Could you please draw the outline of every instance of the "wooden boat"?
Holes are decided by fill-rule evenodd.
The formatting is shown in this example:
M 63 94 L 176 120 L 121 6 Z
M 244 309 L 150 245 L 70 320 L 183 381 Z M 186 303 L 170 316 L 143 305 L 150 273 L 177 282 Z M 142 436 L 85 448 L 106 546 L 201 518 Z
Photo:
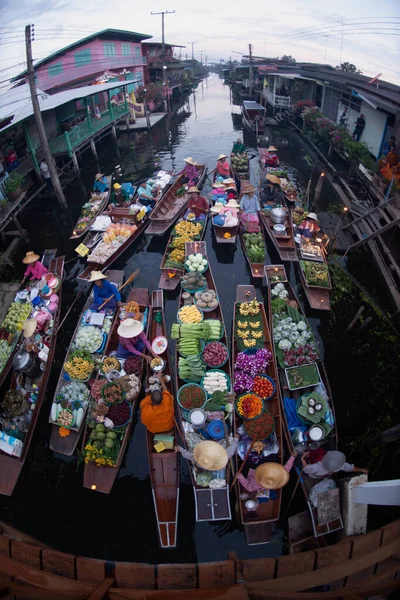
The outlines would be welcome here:
M 278 274 L 281 282 L 283 282 L 288 293 L 287 300 L 296 302 L 298 306 L 298 310 L 305 322 L 309 325 L 306 316 L 296 295 L 289 281 L 287 279 L 284 265 L 269 265 L 265 267 L 265 274 L 267 281 L 269 316 L 269 320 L 271 332 L 273 337 L 273 317 L 271 300 L 272 296 L 271 292 L 278 281 L 273 282 L 271 279 Z M 335 518 L 329 520 L 323 524 L 319 524 L 318 519 L 318 510 L 312 506 L 309 500 L 309 491 L 312 486 L 316 484 L 318 480 L 312 480 L 303 473 L 300 478 L 300 483 L 308 505 L 315 538 L 342 528 L 343 524 L 340 514 Z M 330 434 L 319 444 L 327 450 L 336 450 L 338 443 L 337 427 L 334 406 L 330 387 L 323 361 L 320 358 L 316 363 L 320 374 L 321 380 L 325 388 L 328 398 L 328 403 L 333 415 L 333 426 Z M 289 391 L 284 369 L 277 361 L 277 366 L 279 377 L 279 384 L 282 391 L 282 397 L 289 395 L 297 401 L 303 394 L 311 392 L 315 386 L 312 386 L 298 390 Z M 282 407 L 282 415 L 284 431 L 287 444 L 290 452 L 294 452 L 294 444 L 289 430 L 284 404 Z M 298 459 L 297 473 L 300 475 L 301 467 L 300 459 Z
M 128 443 L 132 426 L 132 419 L 126 428 L 115 467 L 105 466 L 97 466 L 91 462 L 84 465 L 84 473 L 83 484 L 86 488 L 107 494 L 109 494 L 117 477 Z M 148 289 L 142 288 L 133 288 L 128 297 L 127 302 L 134 301 L 138 303 L 141 313 L 143 313 L 149 308 Z M 117 330 L 119 325 L 118 319 L 116 319 L 107 342 L 104 354 L 108 355 L 117 348 L 119 341 Z M 82 450 L 84 450 L 89 434 L 87 425 L 86 423 L 83 438 Z M 132 408 L 134 413 L 138 400 L 138 396 L 132 401 Z M 138 379 L 142 379 L 145 363 L 142 359 L 142 371 Z M 148 334 L 148 320 L 147 325 L 146 334 Z
M 260 104 L 254 101 L 247 100 L 242 103 L 242 117 L 243 125 L 252 132 L 257 135 L 264 132 L 265 125 L 264 121 L 265 119 L 266 109 Z
M 146 229 L 149 223 L 149 218 L 147 214 L 138 224 L 134 215 L 129 214 L 129 208 L 114 208 L 110 215 L 114 223 L 123 223 L 133 225 L 137 225 L 137 229 L 124 241 L 120 247 L 116 249 L 114 253 L 106 259 L 104 263 L 98 263 L 92 260 L 90 254 L 87 259 L 87 266 L 76 278 L 87 281 L 90 277 L 91 271 L 95 270 L 99 270 L 103 271 L 112 265 L 133 243 Z M 83 242 L 89 248 L 93 247 L 102 240 L 104 234 L 92 231 L 88 233 Z
M 229 483 L 231 475 L 230 461 L 227 466 L 226 479 L 226 486 L 218 489 L 211 489 L 207 487 L 202 487 L 196 484 L 194 467 L 192 463 L 189 463 L 189 470 L 192 482 L 195 501 L 195 511 L 196 521 L 210 521 L 231 520 L 231 512 L 229 494 Z M 220 341 L 228 348 L 228 344 L 222 310 L 219 303 L 217 308 L 211 312 L 205 313 L 205 318 L 216 319 L 220 320 L 223 325 L 224 333 Z M 185 243 L 185 251 L 187 256 L 195 252 L 201 253 L 207 257 L 206 242 L 192 243 Z M 208 288 L 217 292 L 217 290 L 210 266 L 203 275 L 206 279 Z M 185 383 L 179 376 L 177 365 L 178 365 L 178 352 L 175 348 L 175 364 L 176 388 L 177 392 Z M 228 360 L 220 369 L 228 375 L 232 382 L 230 361 Z M 183 432 L 182 415 L 179 404 L 177 404 L 181 433 Z M 228 419 L 227 426 L 228 433 L 232 433 L 232 426 Z M 181 292 L 178 305 L 180 307 L 183 305 Z
M 276 497 L 265 502 L 260 502 L 255 513 L 248 513 L 245 507 L 245 501 L 240 497 L 247 492 L 238 481 L 236 487 L 241 520 L 244 526 L 247 542 L 250 545 L 262 544 L 270 541 L 272 532 L 272 524 L 279 519 L 281 502 L 282 490 L 276 490 Z M 239 351 L 235 334 L 235 317 L 239 303 L 248 302 L 256 298 L 256 292 L 254 287 L 250 285 L 238 285 L 236 291 L 236 301 L 234 307 L 232 342 L 232 372 Z M 277 384 L 275 394 L 271 400 L 267 401 L 267 408 L 275 418 L 275 432 L 279 448 L 276 462 L 282 463 L 283 455 L 283 448 L 281 414 L 281 402 L 279 388 Z M 263 347 L 269 350 L 274 356 L 273 342 L 270 333 L 263 302 L 259 304 L 265 341 Z M 265 372 L 277 383 L 277 369 L 275 357 Z M 235 412 L 235 430 L 239 427 L 242 421 Z M 236 471 L 241 467 L 242 461 L 237 453 L 236 458 Z
M 171 548 L 176 546 L 178 518 L 180 477 L 179 462 L 179 453 L 175 453 L 173 449 L 168 449 L 158 453 L 154 448 L 154 435 L 147 431 L 147 450 L 151 485 L 158 530 L 159 543 L 162 548 Z M 152 291 L 151 298 L 151 308 L 149 320 L 149 341 L 152 342 L 156 337 L 161 336 L 167 337 L 167 331 L 164 313 L 164 303 L 162 290 Z M 172 374 L 167 351 L 160 356 L 166 361 L 166 366 L 162 373 L 171 377 L 170 382 L 166 384 L 168 391 L 173 394 Z M 149 377 L 153 374 L 148 364 L 147 366 L 147 382 L 149 386 Z M 162 313 L 162 321 L 155 320 L 155 313 Z M 178 438 L 178 432 L 175 426 L 173 433 L 175 443 Z
M 78 228 L 79 218 L 76 224 L 70 239 L 77 239 L 82 237 L 86 233 L 97 217 L 104 209 L 107 205 L 110 197 L 111 191 L 111 187 L 112 175 L 106 177 L 108 184 L 109 189 L 107 191 L 100 193 L 96 195 L 99 199 L 96 203 L 96 211 L 92 218 L 87 222 L 85 227 L 81 228 Z M 88 201 L 90 204 L 91 200 L 91 196 Z
M 297 262 L 298 260 L 297 252 L 294 237 L 295 235 L 290 211 L 288 211 L 283 225 L 287 228 L 283 233 L 275 232 L 273 228 L 274 224 L 270 216 L 269 211 L 265 211 L 261 210 L 259 214 L 261 221 L 264 226 L 266 232 L 271 240 L 277 251 L 281 260 L 284 261 L 290 261 Z
M 243 235 L 245 233 L 240 226 L 238 230 L 243 252 L 245 256 L 247 263 L 248 263 L 251 275 L 256 278 L 262 278 L 264 275 L 263 268 L 265 263 L 252 263 L 249 259 L 247 251 L 245 245 Z M 263 231 L 263 227 L 260 227 L 260 231 L 264 239 L 264 247 L 265 245 L 265 236 Z
M 79 428 L 74 427 L 69 430 L 70 434 L 64 438 L 59 435 L 59 426 L 53 423 L 50 413 L 49 421 L 51 425 L 50 449 L 61 454 L 69 456 L 73 455 L 85 425 L 86 411 L 85 416 Z M 70 352 L 77 333 L 81 325 L 82 316 L 93 302 L 93 296 L 91 292 L 88 298 L 77 321 L 77 324 L 65 356 L 65 361 Z M 116 271 L 108 270 L 106 274 L 109 282 L 113 283 L 118 287 L 122 286 L 124 275 L 123 271 Z M 63 376 L 64 370 L 62 367 L 53 398 L 57 396 L 63 386 L 66 382 Z M 118 310 L 116 310 L 113 320 L 113 325 L 118 316 Z
M 22 331 L 14 335 L 13 343 L 13 347 L 7 361 L 4 366 L 0 373 L 0 387 L 3 384 L 12 367 L 13 360 L 18 348 L 18 346 L 22 336 Z M 57 252 L 57 249 L 46 249 L 41 259 L 42 264 L 48 268 L 50 267 L 50 262 L 55 256 Z M 24 288 L 21 284 L 19 291 L 20 291 Z
M 149 216 L 150 224 L 147 229 L 146 233 L 150 235 L 163 235 L 169 228 L 179 217 L 185 211 L 189 198 L 189 194 L 185 193 L 178 197 L 177 192 L 183 185 L 184 173 L 177 177 L 175 181 L 167 191 Z M 196 185 L 200 190 L 204 182 L 207 171 L 206 165 L 196 165 L 199 175 L 199 179 Z
M 57 339 L 58 329 L 60 318 L 62 295 L 62 283 L 58 292 L 59 298 L 59 307 L 53 318 L 53 331 L 48 348 L 49 349 L 48 356 L 44 369 L 36 380 L 29 380 L 21 373 L 13 372 L 10 389 L 15 390 L 18 385 L 27 386 L 35 383 L 39 388 L 37 397 L 30 423 L 23 445 L 21 456 L 12 456 L 0 450 L 0 493 L 6 495 L 12 495 L 16 484 L 25 462 L 36 426 L 43 401 L 46 393 L 46 389 L 52 366 Z M 59 276 L 62 282 L 64 270 L 64 257 L 58 257 L 52 259 L 49 264 L 49 270 Z
M 290 185 L 286 184 L 285 186 L 281 185 L 281 191 L 287 201 L 289 206 L 293 207 L 295 203 L 299 200 L 297 185 L 292 172 L 293 168 L 289 165 L 284 163 L 279 163 L 275 166 L 265 165 L 265 156 L 267 152 L 266 148 L 259 148 L 259 160 L 261 169 L 260 172 L 260 177 L 263 182 L 267 174 L 274 174 L 281 178 L 282 178 L 281 173 L 286 173 L 285 179 L 287 179 Z
M 328 311 L 331 309 L 330 302 L 330 294 L 332 287 L 328 270 L 328 284 L 327 286 L 322 286 L 308 283 L 305 274 L 305 263 L 323 264 L 328 268 L 323 248 L 321 246 L 321 253 L 318 261 L 304 259 L 304 255 L 302 254 L 302 250 L 299 246 L 297 250 L 299 258 L 298 269 L 305 294 L 311 308 L 318 310 Z
M 250 167 L 248 153 L 244 152 L 240 154 L 245 154 L 247 157 L 248 165 L 246 170 L 242 170 L 238 171 L 239 170 L 235 169 L 232 163 L 232 157 L 235 157 L 239 154 L 235 153 L 231 153 L 230 159 L 231 161 L 231 169 L 236 182 L 238 186 L 239 187 L 240 187 L 241 181 L 244 180 L 248 181 L 250 178 Z
M 213 220 L 213 214 L 211 214 L 211 220 L 214 233 L 217 244 L 236 244 L 237 235 L 240 225 L 240 220 L 237 225 L 233 227 L 222 227 L 215 224 Z M 240 199 L 240 189 L 241 185 L 245 183 L 249 183 L 247 180 L 237 181 L 233 170 L 232 166 L 230 166 L 230 177 L 236 180 L 235 185 L 238 191 L 238 196 Z M 215 171 L 213 177 L 213 183 L 218 175 Z M 223 237 L 227 233 L 231 234 L 229 238 Z
M 184 273 L 184 269 L 170 268 L 166 267 L 165 264 L 167 260 L 169 252 L 170 245 L 173 241 L 173 237 L 171 233 L 160 265 L 161 273 L 159 283 L 159 287 L 163 290 L 173 290 L 177 287 L 180 282 L 180 279 Z M 204 225 L 199 241 L 201 241 L 204 237 L 210 215 L 208 214 L 206 217 L 205 221 L 203 221 Z M 169 274 L 172 274 L 173 272 L 174 276 L 170 278 Z

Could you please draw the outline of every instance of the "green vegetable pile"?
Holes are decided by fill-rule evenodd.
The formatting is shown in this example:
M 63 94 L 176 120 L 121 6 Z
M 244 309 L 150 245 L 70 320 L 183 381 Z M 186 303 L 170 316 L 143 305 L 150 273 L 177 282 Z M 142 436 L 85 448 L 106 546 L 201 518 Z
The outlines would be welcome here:
M 314 261 L 300 261 L 301 267 L 303 271 L 308 284 L 313 285 L 325 287 L 329 287 L 330 284 L 328 268 L 325 263 L 318 263 Z
M 206 367 L 205 365 L 199 356 L 189 356 L 185 358 L 180 357 L 178 363 L 178 367 L 179 377 L 184 380 L 188 382 L 195 383 L 199 383 L 206 372 Z
M 265 258 L 266 254 L 264 241 L 263 237 L 261 233 L 245 233 L 243 236 L 245 246 L 248 258 L 251 263 L 264 263 Z
M 171 328 L 171 338 L 174 339 L 187 338 L 191 339 L 218 340 L 220 339 L 222 331 L 222 325 L 220 321 L 215 319 L 208 319 L 198 323 L 173 324 Z
M 274 298 L 271 302 L 271 308 L 273 315 L 277 314 L 279 315 L 286 314 L 288 305 L 287 304 L 284 299 L 278 298 Z

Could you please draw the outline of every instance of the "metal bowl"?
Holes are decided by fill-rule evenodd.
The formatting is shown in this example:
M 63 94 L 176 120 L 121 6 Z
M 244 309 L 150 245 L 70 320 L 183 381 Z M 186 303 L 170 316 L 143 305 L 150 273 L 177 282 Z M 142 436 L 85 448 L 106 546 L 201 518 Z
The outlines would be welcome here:
M 274 227 L 273 228 L 274 232 L 279 234 L 280 233 L 285 233 L 286 231 L 286 227 L 284 225 L 280 224 L 276 224 L 272 226 Z

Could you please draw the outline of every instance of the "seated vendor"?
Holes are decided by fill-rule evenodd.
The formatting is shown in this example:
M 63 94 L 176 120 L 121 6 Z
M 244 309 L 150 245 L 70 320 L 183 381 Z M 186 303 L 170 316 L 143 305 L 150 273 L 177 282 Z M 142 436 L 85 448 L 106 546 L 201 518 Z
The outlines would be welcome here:
M 262 205 L 270 203 L 283 203 L 283 197 L 282 192 L 280 186 L 280 179 L 273 175 L 268 174 L 265 181 L 261 184 L 261 201 Z
M 184 458 L 193 462 L 202 469 L 209 471 L 218 471 L 226 467 L 228 460 L 235 455 L 238 445 L 238 439 L 236 436 L 231 442 L 227 449 L 220 444 L 214 441 L 201 441 L 194 447 L 193 452 L 189 451 L 178 445 L 174 447 L 175 452 L 180 452 Z
M 330 475 L 339 471 L 349 472 L 353 472 L 355 471 L 367 474 L 369 470 L 357 467 L 354 465 L 346 462 L 346 457 L 341 451 L 328 451 L 322 459 L 322 460 L 313 464 L 308 464 L 306 459 L 309 455 L 309 451 L 302 454 L 301 460 L 304 473 L 313 479 L 319 479 Z
M 311 240 L 311 239 L 315 239 L 321 230 L 316 213 L 311 212 L 300 224 L 296 229 L 296 234 L 300 234 L 304 238 Z
M 242 223 L 253 222 L 259 223 L 258 214 L 260 210 L 260 205 L 258 197 L 256 193 L 256 188 L 250 184 L 246 184 L 243 189 L 244 194 L 240 202 L 240 207 L 243 212 L 241 218 Z
M 111 200 L 111 204 L 115 207 L 123 207 L 125 202 L 129 202 L 129 195 L 127 191 L 118 183 L 113 184 L 113 190 Z
M 232 149 L 232 153 L 236 154 L 240 154 L 244 152 L 246 147 L 245 146 L 240 138 L 238 138 L 234 144 Z
M 143 330 L 143 323 L 137 320 L 129 318 L 124 320 L 118 328 L 119 343 L 117 350 L 117 358 L 126 358 L 133 355 L 140 356 L 150 363 L 151 357 L 144 354 L 145 349 L 149 350 L 149 351 L 153 357 L 155 356 L 150 343 L 147 338 Z
M 194 186 L 198 182 L 199 178 L 199 173 L 196 166 L 197 163 L 194 161 L 192 157 L 188 157 L 184 159 L 185 167 L 179 172 L 175 174 L 178 176 L 183 174 L 182 183 L 190 186 Z
M 107 276 L 100 271 L 92 271 L 88 281 L 94 283 L 94 300 L 90 308 L 93 310 L 98 310 L 101 305 L 106 302 L 104 309 L 113 309 L 121 305 L 121 295 L 116 286 L 107 281 Z
M 194 213 L 196 219 L 200 219 L 204 220 L 209 211 L 209 205 L 208 201 L 205 197 L 200 195 L 200 190 L 194 186 L 189 188 L 188 192 L 190 196 L 188 204 L 188 212 Z
M 157 374 L 162 390 L 154 390 L 143 399 L 140 404 L 141 414 L 141 420 L 149 432 L 154 434 L 167 432 L 174 428 L 174 398 L 168 390 L 160 373 Z
M 230 166 L 227 160 L 227 156 L 221 153 L 218 157 L 217 161 L 217 165 L 215 170 L 218 176 L 224 178 L 222 179 L 229 178 L 230 174 Z
M 279 164 L 279 159 L 276 153 L 279 150 L 274 146 L 272 145 L 268 147 L 266 152 L 263 158 L 264 159 L 264 163 L 269 166 L 278 166 Z
M 107 179 L 104 175 L 105 174 L 97 173 L 95 177 L 95 181 L 93 186 L 93 190 L 98 193 L 102 193 L 108 190 L 109 188 L 109 183 Z
M 141 204 L 145 206 L 149 206 L 153 209 L 157 201 L 154 198 L 154 193 L 158 191 L 158 187 L 151 186 L 146 180 L 139 185 L 137 192 L 138 198 Z
M 22 261 L 24 265 L 28 265 L 28 266 L 24 274 L 23 283 L 29 275 L 31 280 L 40 280 L 48 271 L 46 267 L 40 262 L 40 256 L 36 254 L 32 251 L 28 251 Z

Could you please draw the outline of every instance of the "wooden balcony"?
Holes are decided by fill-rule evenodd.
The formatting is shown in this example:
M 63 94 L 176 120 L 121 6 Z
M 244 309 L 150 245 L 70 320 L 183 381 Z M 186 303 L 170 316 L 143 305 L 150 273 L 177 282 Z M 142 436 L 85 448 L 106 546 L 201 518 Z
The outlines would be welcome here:
M 263 89 L 263 96 L 268 102 L 271 106 L 278 108 L 290 108 L 291 104 L 291 100 L 290 96 L 283 96 L 275 94 L 267 89 Z
M 80 124 L 58 136 L 49 140 L 49 145 L 52 155 L 58 155 L 67 153 L 69 154 L 75 149 L 80 146 L 94 135 L 111 124 L 116 122 L 123 117 L 129 114 L 129 109 L 124 105 L 113 105 L 110 109 L 103 112 L 99 119 L 95 118 L 89 118 Z

